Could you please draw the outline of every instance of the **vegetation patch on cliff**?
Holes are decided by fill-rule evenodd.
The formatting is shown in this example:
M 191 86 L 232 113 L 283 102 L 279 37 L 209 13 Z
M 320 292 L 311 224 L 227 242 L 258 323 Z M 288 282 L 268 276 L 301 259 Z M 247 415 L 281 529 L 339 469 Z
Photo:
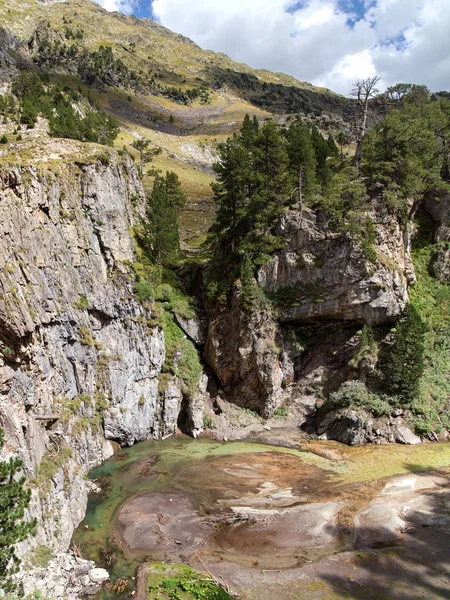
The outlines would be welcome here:
M 424 216 L 418 221 L 419 232 L 413 252 L 413 259 L 417 277 L 417 283 L 411 288 L 411 301 L 427 326 L 424 341 L 424 366 L 423 375 L 420 382 L 418 394 L 412 405 L 414 410 L 418 415 L 416 422 L 416 429 L 422 433 L 440 432 L 444 429 L 450 430 L 450 287 L 446 282 L 440 283 L 431 273 L 431 267 L 441 248 L 439 243 L 434 243 L 430 235 L 430 224 Z
M 147 600 L 153 600 L 157 598 L 161 600 L 230 600 L 233 598 L 210 576 L 195 570 L 185 565 L 166 565 L 162 563 L 153 563 L 148 566 L 147 585 Z

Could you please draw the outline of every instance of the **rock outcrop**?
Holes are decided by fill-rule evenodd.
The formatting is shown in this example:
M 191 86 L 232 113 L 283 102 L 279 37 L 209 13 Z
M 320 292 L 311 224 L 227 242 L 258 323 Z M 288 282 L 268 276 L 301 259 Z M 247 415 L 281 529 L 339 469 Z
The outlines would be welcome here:
M 102 569 L 95 568 L 95 563 L 77 557 L 71 552 L 59 552 L 50 560 L 46 566 L 28 568 L 26 573 L 20 575 L 24 589 L 24 593 L 28 596 L 32 596 L 37 590 L 43 597 L 48 598 L 73 600 L 97 593 L 100 589 L 101 584 L 106 578 L 107 572 Z M 97 571 L 100 571 L 104 578 L 98 576 Z
M 129 445 L 141 440 L 159 438 L 175 430 L 183 396 L 175 383 L 162 394 L 158 388 L 158 380 L 165 358 L 164 334 L 150 308 L 145 308 L 135 300 L 130 265 L 134 260 L 134 246 L 130 231 L 134 222 L 133 209 L 143 198 L 143 190 L 132 161 L 100 146 L 81 144 L 66 140 L 47 140 L 8 147 L 9 153 L 1 157 L 0 184 L 0 426 L 6 432 L 7 452 L 18 454 L 24 463 L 24 470 L 33 487 L 32 515 L 38 518 L 39 526 L 35 542 L 57 550 L 68 548 L 74 527 L 83 519 L 87 500 L 85 476 L 90 469 L 112 455 L 114 443 Z M 15 152 L 20 152 L 21 166 L 17 168 Z M 197 434 L 202 426 L 196 421 Z
M 277 344 L 279 336 L 278 328 L 269 311 L 263 310 L 250 315 L 241 310 L 239 292 L 235 290 L 232 295 L 231 309 L 211 315 L 205 349 L 205 359 L 216 375 L 228 399 L 239 405 L 255 411 L 266 417 L 271 415 L 282 402 L 282 393 L 283 373 L 280 360 L 280 348 Z
M 319 386 L 335 390 L 351 374 L 348 365 L 357 342 L 355 334 L 363 324 L 376 326 L 395 321 L 403 311 L 408 301 L 408 286 L 415 278 L 410 252 L 409 234 L 386 208 L 375 204 L 367 216 L 373 222 L 375 238 L 372 249 L 377 259 L 368 260 L 360 235 L 332 231 L 323 215 L 307 208 L 286 211 L 275 233 L 287 241 L 257 273 L 257 282 L 271 300 L 271 308 L 261 308 L 248 315 L 242 308 L 239 299 L 239 289 L 234 290 L 227 308 L 209 310 L 210 321 L 205 350 L 205 360 L 211 366 L 228 398 L 265 416 L 271 415 L 282 402 L 304 397 L 306 405 L 311 405 L 306 390 Z
M 413 433 L 406 424 L 402 411 L 387 417 L 376 418 L 370 413 L 361 409 L 347 408 L 342 408 L 324 412 L 319 411 L 314 420 L 312 431 L 316 431 L 320 439 L 338 441 L 353 446 L 360 446 L 368 444 L 398 443 L 412 445 L 419 444 L 422 440 Z
M 414 281 L 414 272 L 409 253 L 409 238 L 404 232 L 400 223 L 384 207 L 376 205 L 368 215 L 374 224 L 375 234 L 373 249 L 376 254 L 376 261 L 369 261 L 356 234 L 343 233 L 330 231 L 322 215 L 308 209 L 288 211 L 283 215 L 277 233 L 286 240 L 286 245 L 258 272 L 258 283 L 267 292 L 277 295 L 281 305 L 280 321 L 306 323 L 317 321 L 341 321 L 360 324 L 379 325 L 396 319 L 405 308 L 408 298 L 408 284 Z

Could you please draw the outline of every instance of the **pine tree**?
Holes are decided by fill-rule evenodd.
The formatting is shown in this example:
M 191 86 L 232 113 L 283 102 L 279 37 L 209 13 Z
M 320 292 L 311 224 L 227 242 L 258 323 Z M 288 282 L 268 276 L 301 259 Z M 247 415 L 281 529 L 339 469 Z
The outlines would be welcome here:
M 185 197 L 182 191 L 178 176 L 172 172 L 167 172 L 165 177 L 157 176 L 147 204 L 146 216 L 147 220 L 144 229 L 144 242 L 157 264 L 164 264 L 179 253 L 180 246 L 179 229 L 179 215 L 185 201 Z
M 336 138 L 339 145 L 341 162 L 342 161 L 344 160 L 343 147 L 343 146 L 347 144 L 348 142 L 346 135 L 342 132 L 340 132 Z
M 259 123 L 255 115 L 252 120 L 249 115 L 246 113 L 241 130 L 241 139 L 243 144 L 247 151 L 251 151 L 254 145 L 255 141 L 259 131 Z
M 18 570 L 20 561 L 15 552 L 15 545 L 24 540 L 35 531 L 36 521 L 24 521 L 25 510 L 29 505 L 31 497 L 31 490 L 24 489 L 25 477 L 18 477 L 23 465 L 21 460 L 17 458 L 10 458 L 9 461 L 0 461 L 0 589 L 6 592 L 16 591 L 17 586 L 12 582 L 11 577 Z M 0 428 L 0 451 L 4 444 L 4 437 L 3 432 Z
M 238 275 L 238 265 L 242 256 L 247 253 L 254 268 L 267 261 L 271 252 L 280 247 L 280 239 L 273 235 L 272 230 L 284 208 L 289 202 L 289 192 L 291 188 L 289 178 L 289 163 L 285 139 L 274 122 L 268 122 L 260 129 L 257 119 L 246 116 L 240 135 L 236 135 L 219 145 L 219 160 L 214 166 L 218 182 L 212 185 L 218 205 L 217 218 L 212 230 L 216 244 L 216 261 L 221 263 L 222 272 L 226 265 L 226 275 L 231 280 Z
M 234 252 L 241 236 L 245 234 L 247 210 L 251 191 L 251 181 L 250 156 L 240 136 L 234 136 L 218 146 L 219 160 L 214 166 L 218 182 L 212 185 L 218 205 L 218 210 L 214 229 L 217 234 L 225 235 L 230 248 Z
M 330 156 L 338 156 L 339 154 L 339 150 L 333 137 L 331 133 L 330 132 L 328 136 L 327 143 L 329 148 L 329 152 Z
M 378 90 L 377 85 L 381 79 L 381 76 L 377 75 L 376 76 L 359 81 L 354 84 L 350 94 L 356 99 L 356 104 L 359 109 L 360 116 L 357 133 L 357 145 L 354 158 L 354 164 L 358 172 L 362 156 L 362 144 L 367 131 L 367 127 L 370 101 L 378 94 Z
M 316 127 L 314 126 L 311 133 L 312 142 L 317 163 L 316 172 L 317 180 L 324 190 L 326 189 L 331 182 L 333 174 L 327 162 L 327 159 L 330 154 L 330 149 L 327 142 Z
M 317 164 L 310 134 L 304 124 L 300 121 L 295 121 L 290 127 L 287 133 L 287 137 L 288 143 L 287 148 L 289 159 L 289 168 L 292 180 L 291 185 L 294 190 L 299 184 L 299 180 L 301 177 L 301 197 L 306 200 L 312 200 L 316 186 L 316 170 Z
M 149 140 L 139 139 L 132 142 L 132 147 L 137 150 L 140 160 L 140 171 L 143 176 L 143 169 L 145 164 L 151 162 L 155 156 L 160 155 L 162 151 L 161 147 L 153 146 Z
M 288 202 L 289 190 L 288 156 L 285 142 L 278 127 L 273 121 L 269 121 L 262 127 L 255 140 L 252 161 L 252 170 L 255 180 L 255 197 L 250 208 L 254 210 L 252 216 L 262 226 L 273 225 L 273 218 L 279 215 L 283 206 Z
M 426 325 L 421 318 L 416 308 L 410 303 L 404 318 L 400 320 L 396 327 L 394 343 L 388 350 L 381 364 L 386 392 L 390 395 L 396 395 L 409 402 L 418 395 L 420 380 L 424 371 L 424 357 Z

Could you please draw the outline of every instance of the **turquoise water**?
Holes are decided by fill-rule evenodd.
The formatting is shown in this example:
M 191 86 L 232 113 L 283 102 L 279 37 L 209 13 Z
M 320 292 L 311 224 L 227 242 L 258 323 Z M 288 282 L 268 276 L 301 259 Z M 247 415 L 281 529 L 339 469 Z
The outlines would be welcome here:
M 150 560 L 161 560 L 161 556 L 153 555 L 141 550 L 131 550 L 124 542 L 117 529 L 117 516 L 124 504 L 132 498 L 150 492 L 173 492 L 188 497 L 195 510 L 203 514 L 216 511 L 218 500 L 225 498 L 239 498 L 243 495 L 254 496 L 255 490 L 264 480 L 273 481 L 283 489 L 290 487 L 295 490 L 305 483 L 316 492 L 314 498 L 351 497 L 357 483 L 359 496 L 364 500 L 364 488 L 368 495 L 381 488 L 386 477 L 416 471 L 448 468 L 450 461 L 450 444 L 444 443 L 413 446 L 367 446 L 360 448 L 351 448 L 332 442 L 314 442 L 295 449 L 250 442 L 218 442 L 205 437 L 196 440 L 183 436 L 174 436 L 163 441 L 139 443 L 130 448 L 124 448 L 89 474 L 90 479 L 98 481 L 103 491 L 90 495 L 86 517 L 74 534 L 73 541 L 83 556 L 108 569 L 113 581 L 119 577 L 133 577 L 137 564 Z M 251 477 L 246 475 L 246 468 L 253 468 Z M 236 468 L 244 472 L 237 474 Z

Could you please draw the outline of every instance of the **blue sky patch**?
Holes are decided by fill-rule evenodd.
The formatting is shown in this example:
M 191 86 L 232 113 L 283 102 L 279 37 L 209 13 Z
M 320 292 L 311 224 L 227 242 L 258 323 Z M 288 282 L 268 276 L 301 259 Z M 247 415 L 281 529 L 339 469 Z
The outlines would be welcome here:
M 380 41 L 380 46 L 383 47 L 392 46 L 398 51 L 404 51 L 407 45 L 407 41 L 404 35 L 404 32 L 400 32 L 398 35 L 391 37 L 387 37 Z
M 299 10 L 300 10 L 306 6 L 307 6 L 308 2 L 307 0 L 300 0 L 291 4 L 286 10 L 289 14 L 293 14 Z

